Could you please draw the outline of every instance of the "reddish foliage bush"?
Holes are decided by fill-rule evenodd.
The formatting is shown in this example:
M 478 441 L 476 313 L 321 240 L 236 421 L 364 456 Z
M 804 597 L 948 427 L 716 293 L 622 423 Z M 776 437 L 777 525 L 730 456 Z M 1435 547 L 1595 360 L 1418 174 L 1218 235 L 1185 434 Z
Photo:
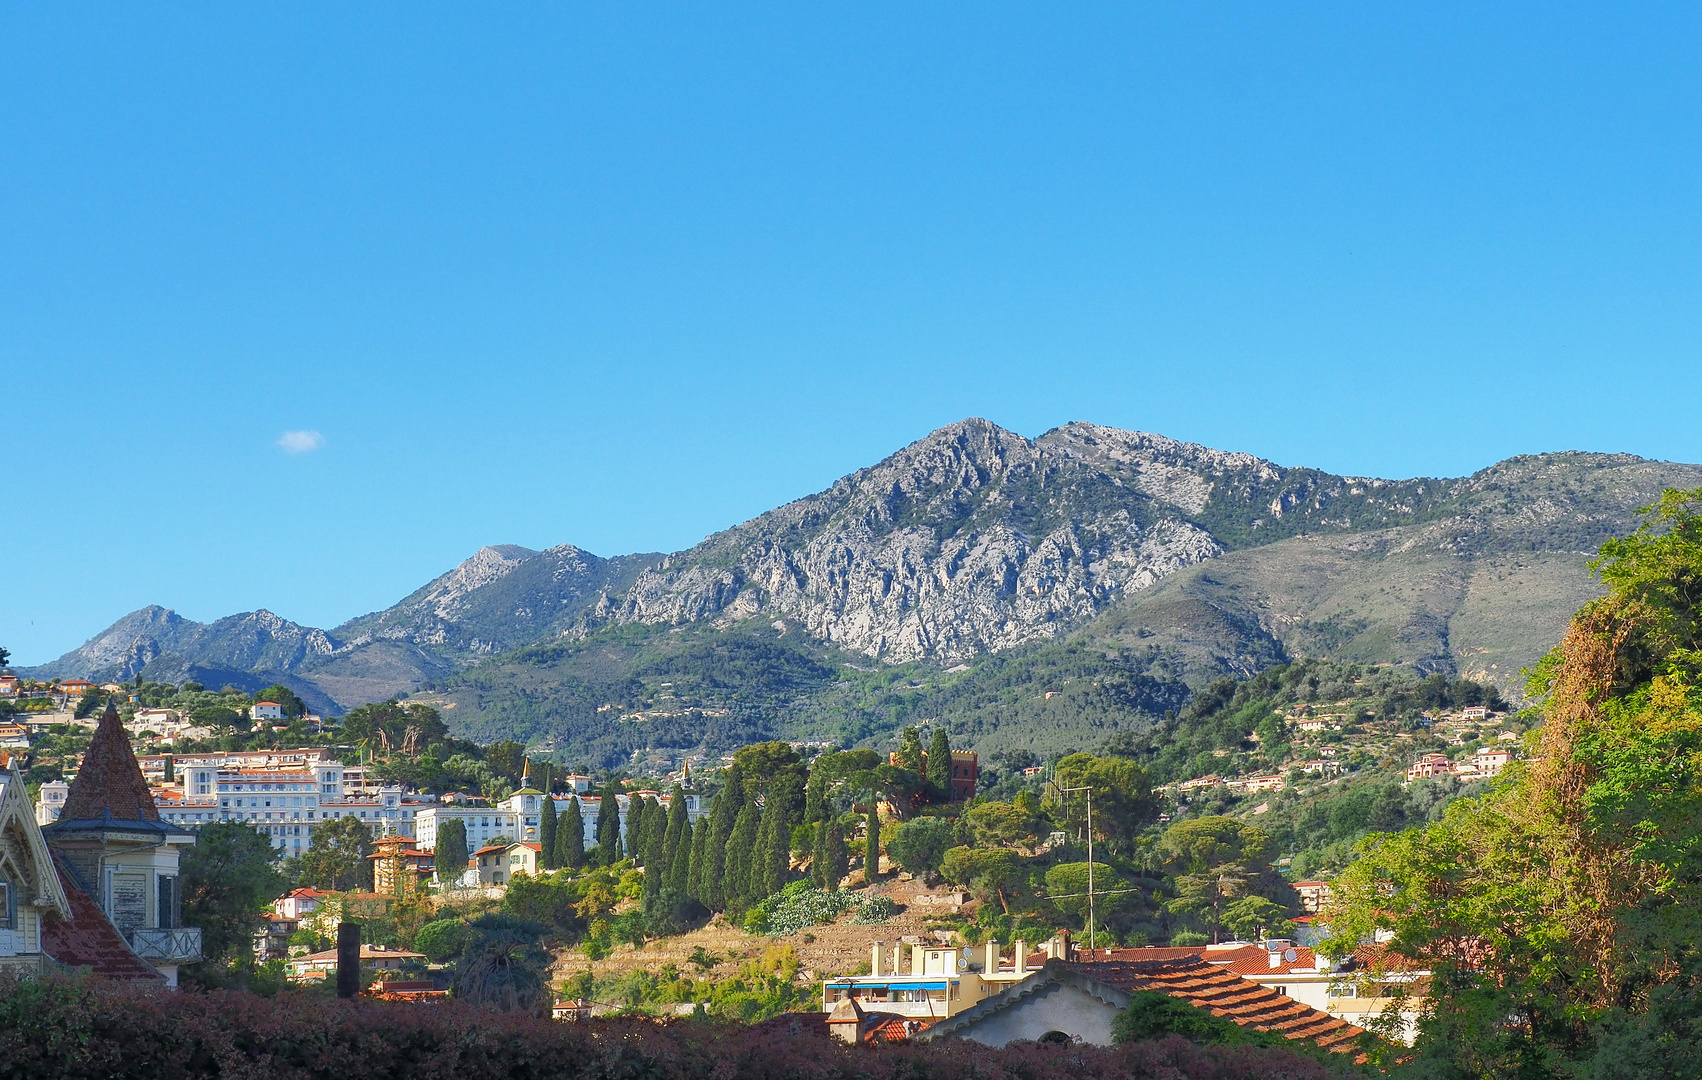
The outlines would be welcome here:
M 1200 1048 L 1179 1038 L 1118 1048 L 1021 1044 L 999 1050 L 964 1042 L 851 1048 L 819 1034 L 789 1034 L 782 1024 L 750 1027 L 688 1019 L 660 1023 L 631 1017 L 564 1023 L 493 1013 L 455 1002 L 431 1004 L 384 1003 L 289 994 L 266 999 L 245 992 L 177 993 L 87 980 L 53 979 L 38 981 L 0 981 L 0 1080 L 154 1080 L 348 1080 L 694 1080 L 1211 1080 L 1313 1080 L 1330 1075 L 1320 1064 L 1282 1049 Z

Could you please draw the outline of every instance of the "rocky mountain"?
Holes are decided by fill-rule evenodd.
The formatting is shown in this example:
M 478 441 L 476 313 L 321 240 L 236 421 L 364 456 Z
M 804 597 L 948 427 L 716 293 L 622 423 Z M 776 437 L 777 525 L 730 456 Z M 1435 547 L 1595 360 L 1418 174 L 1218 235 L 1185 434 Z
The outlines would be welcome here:
M 373 700 L 382 700 L 459 669 L 478 657 L 522 645 L 579 621 L 587 604 L 604 589 L 620 587 L 654 555 L 603 559 L 567 544 L 541 552 L 512 545 L 488 546 L 388 609 L 353 619 L 330 631 L 304 627 L 264 610 L 227 617 L 204 625 L 154 605 L 129 614 L 78 649 L 27 673 L 35 677 L 76 676 L 98 680 L 144 678 L 257 688 L 280 682 L 293 688 L 310 704 L 333 713 Z
M 1106 725 L 1168 709 L 1205 678 L 1256 669 L 1288 655 L 1320 655 L 1483 675 L 1514 691 L 1518 672 L 1551 644 L 1570 612 L 1595 590 L 1584 563 L 1605 538 L 1633 527 L 1635 510 L 1667 486 L 1702 487 L 1702 467 L 1572 452 L 1514 458 L 1466 478 L 1392 481 L 1338 476 L 1144 434 L 1077 422 L 1029 439 L 974 418 L 944 428 L 831 486 L 671 554 L 601 558 L 567 544 L 541 552 L 507 545 L 486 548 L 390 608 L 321 632 L 260 611 L 200 625 L 156 607 L 134 613 L 39 673 L 109 677 L 219 670 L 251 680 L 279 679 L 339 709 L 432 683 L 465 730 L 516 733 L 547 742 L 570 714 L 587 733 L 613 723 L 616 699 L 641 705 L 683 677 L 729 716 L 758 698 L 777 711 L 759 723 L 849 733 L 893 718 L 848 721 L 841 678 L 772 681 L 772 671 L 903 670 L 920 709 L 995 709 L 1070 669 L 1121 691 Z M 624 753 L 652 736 L 616 739 Z

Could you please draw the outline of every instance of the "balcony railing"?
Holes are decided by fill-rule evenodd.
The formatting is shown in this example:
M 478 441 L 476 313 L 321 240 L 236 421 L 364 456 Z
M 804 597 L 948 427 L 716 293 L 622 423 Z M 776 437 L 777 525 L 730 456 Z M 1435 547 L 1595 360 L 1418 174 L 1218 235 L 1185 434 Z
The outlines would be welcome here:
M 130 942 L 137 955 L 146 960 L 180 964 L 194 963 L 202 958 L 202 932 L 200 928 L 187 927 L 183 928 L 137 928 L 129 932 Z

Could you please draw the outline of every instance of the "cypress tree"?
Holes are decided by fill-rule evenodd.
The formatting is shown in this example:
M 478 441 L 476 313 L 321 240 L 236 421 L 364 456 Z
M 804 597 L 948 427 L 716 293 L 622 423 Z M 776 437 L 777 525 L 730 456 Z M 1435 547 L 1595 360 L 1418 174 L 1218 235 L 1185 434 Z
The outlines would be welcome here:
M 466 869 L 470 854 L 467 849 L 465 823 L 459 818 L 450 818 L 442 823 L 438 830 L 435 842 L 434 862 L 440 882 L 454 882 Z
M 826 853 L 824 859 L 827 865 L 827 873 L 830 879 L 827 888 L 837 890 L 849 871 L 849 852 L 842 824 L 836 820 L 827 822 L 826 843 Z
M 686 890 L 688 896 L 707 908 L 705 877 L 708 845 L 709 819 L 700 817 L 692 829 L 692 838 L 690 846 L 690 858 Z
M 663 864 L 671 870 L 683 842 L 687 840 L 688 819 L 686 811 L 684 794 L 681 785 L 676 784 L 671 792 L 669 807 L 665 819 L 663 849 Z
M 643 837 L 641 850 L 644 857 L 644 864 L 647 870 L 654 865 L 665 878 L 668 868 L 665 848 L 666 814 L 658 801 L 645 798 L 645 832 Z
M 725 911 L 740 912 L 747 906 L 750 895 L 750 869 L 758 831 L 757 806 L 751 801 L 741 809 L 727 842 L 723 889 Z
M 568 806 L 557 825 L 557 866 L 576 869 L 583 867 L 585 860 L 583 817 L 579 799 L 576 795 L 570 798 Z
M 784 800 L 772 796 L 767 802 L 764 812 L 756 862 L 751 877 L 753 899 L 760 899 L 778 892 L 784 883 L 786 874 L 789 869 L 790 825 Z
M 619 803 L 617 798 L 618 786 L 612 783 L 605 788 L 600 800 L 600 808 L 596 832 L 599 865 L 610 865 L 620 859 L 620 820 Z
M 823 889 L 829 889 L 833 887 L 827 883 L 828 870 L 825 860 L 827 849 L 827 842 L 826 838 L 828 823 L 824 821 L 817 821 L 812 828 L 812 856 L 810 876 L 817 886 Z
M 927 779 L 932 790 L 932 799 L 943 803 L 952 801 L 951 768 L 951 750 L 948 735 L 943 727 L 936 727 L 931 742 L 926 759 Z
M 867 833 L 865 857 L 865 881 L 871 884 L 879 878 L 880 839 L 880 823 L 876 807 L 871 803 L 867 816 Z
M 688 888 L 692 844 L 689 839 L 683 839 L 676 845 L 674 857 L 669 868 L 665 891 L 665 895 L 672 911 L 676 912 L 690 899 Z
M 546 793 L 542 800 L 539 828 L 539 839 L 541 860 L 546 870 L 558 869 L 557 852 L 558 824 L 553 798 Z
M 741 771 L 735 766 L 725 771 L 723 788 L 713 800 L 709 816 L 710 827 L 703 873 L 703 894 L 701 898 L 711 911 L 722 911 L 726 906 L 724 883 L 727 845 L 743 801 L 743 786 Z

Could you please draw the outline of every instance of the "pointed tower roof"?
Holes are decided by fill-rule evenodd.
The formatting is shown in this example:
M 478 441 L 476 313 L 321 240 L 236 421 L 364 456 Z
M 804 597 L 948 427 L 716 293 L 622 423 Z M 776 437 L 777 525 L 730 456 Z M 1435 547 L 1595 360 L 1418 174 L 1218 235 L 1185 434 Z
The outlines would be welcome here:
M 97 819 L 106 816 L 118 821 L 160 821 L 159 814 L 114 705 L 109 700 L 77 775 L 70 787 L 60 817 L 63 822 Z

